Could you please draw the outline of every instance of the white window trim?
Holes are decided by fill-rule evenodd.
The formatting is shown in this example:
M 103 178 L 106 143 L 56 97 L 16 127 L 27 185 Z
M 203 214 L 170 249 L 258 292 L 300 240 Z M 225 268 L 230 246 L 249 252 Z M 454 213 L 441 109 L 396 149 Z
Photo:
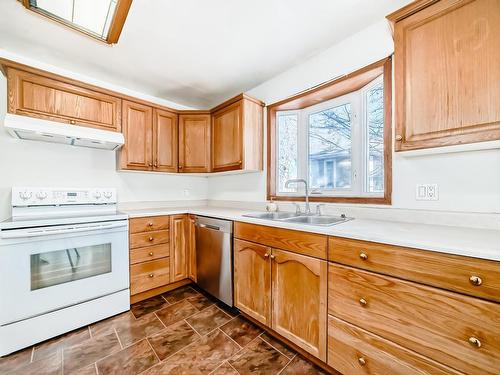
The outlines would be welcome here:
M 372 193 L 367 191 L 369 186 L 368 167 L 368 133 L 366 93 L 374 86 L 384 80 L 382 75 L 357 91 L 299 110 L 278 111 L 277 116 L 281 115 L 298 114 L 298 147 L 298 160 L 297 177 L 309 181 L 309 130 L 308 117 L 313 114 L 329 108 L 340 106 L 350 102 L 353 116 L 351 127 L 351 189 L 310 189 L 310 195 L 318 197 L 346 197 L 379 198 L 384 197 L 384 192 L 378 192 Z M 299 184 L 297 192 L 283 192 L 279 190 L 280 185 L 278 168 L 276 168 L 276 196 L 295 197 L 305 195 L 303 184 Z M 276 126 L 275 143 L 276 149 L 279 155 L 279 126 Z

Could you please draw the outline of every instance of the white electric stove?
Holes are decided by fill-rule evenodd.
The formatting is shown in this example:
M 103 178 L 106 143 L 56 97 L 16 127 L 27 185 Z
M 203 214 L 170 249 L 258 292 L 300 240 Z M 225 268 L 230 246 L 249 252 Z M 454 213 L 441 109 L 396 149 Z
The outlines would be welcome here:
M 69 331 L 129 310 L 128 215 L 117 212 L 116 189 L 12 188 L 12 218 L 0 223 L 0 357 Z

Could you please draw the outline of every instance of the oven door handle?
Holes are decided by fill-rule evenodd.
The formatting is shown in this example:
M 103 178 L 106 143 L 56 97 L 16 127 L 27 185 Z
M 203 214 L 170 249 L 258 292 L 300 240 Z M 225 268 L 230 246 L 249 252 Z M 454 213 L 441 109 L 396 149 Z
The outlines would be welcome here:
M 5 238 L 18 238 L 35 237 L 52 235 L 76 233 L 81 232 L 101 230 L 105 230 L 114 228 L 125 227 L 127 226 L 127 221 L 123 221 L 119 222 L 106 223 L 92 224 L 87 224 L 73 225 L 61 227 L 47 228 L 35 228 L 16 230 L 8 230 L 0 232 L 0 237 Z

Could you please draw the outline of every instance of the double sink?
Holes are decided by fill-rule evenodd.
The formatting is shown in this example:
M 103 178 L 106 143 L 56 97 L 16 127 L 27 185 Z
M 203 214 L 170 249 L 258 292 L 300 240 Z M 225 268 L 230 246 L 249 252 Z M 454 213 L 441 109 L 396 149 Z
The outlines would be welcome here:
M 264 213 L 256 213 L 246 214 L 242 216 L 253 218 L 276 221 L 292 223 L 311 225 L 320 226 L 330 226 L 342 223 L 354 219 L 350 218 L 344 216 L 346 215 L 337 216 L 325 215 L 315 215 L 297 214 L 289 212 L 268 212 Z

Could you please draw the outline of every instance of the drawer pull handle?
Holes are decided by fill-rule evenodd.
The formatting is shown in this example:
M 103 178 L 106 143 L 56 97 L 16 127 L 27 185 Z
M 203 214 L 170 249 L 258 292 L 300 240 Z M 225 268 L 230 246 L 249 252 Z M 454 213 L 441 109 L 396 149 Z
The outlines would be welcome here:
M 269 256 L 268 252 L 267 254 L 266 252 L 264 255 L 265 258 L 268 258 Z
M 148 225 L 150 227 L 154 226 L 153 225 L 153 222 L 149 222 Z
M 480 348 L 482 345 L 481 341 L 475 337 L 470 337 L 468 340 L 471 345 L 477 348 Z
M 368 255 L 365 253 L 363 252 L 359 254 L 359 258 L 364 261 L 368 259 Z
M 469 278 L 470 283 L 475 286 L 480 286 L 482 283 L 482 279 L 478 276 L 477 276 L 474 275 Z
M 151 252 L 150 251 L 149 256 L 153 256 L 154 254 L 155 253 Z
M 153 241 L 153 237 L 149 237 L 149 241 Z
M 152 278 L 154 277 L 154 274 L 149 274 L 149 277 Z
M 366 363 L 366 361 L 364 357 L 359 357 L 358 360 L 358 362 L 360 366 L 364 366 Z
M 364 307 L 368 304 L 367 303 L 366 299 L 362 298 L 359 300 L 360 305 L 363 307 Z

